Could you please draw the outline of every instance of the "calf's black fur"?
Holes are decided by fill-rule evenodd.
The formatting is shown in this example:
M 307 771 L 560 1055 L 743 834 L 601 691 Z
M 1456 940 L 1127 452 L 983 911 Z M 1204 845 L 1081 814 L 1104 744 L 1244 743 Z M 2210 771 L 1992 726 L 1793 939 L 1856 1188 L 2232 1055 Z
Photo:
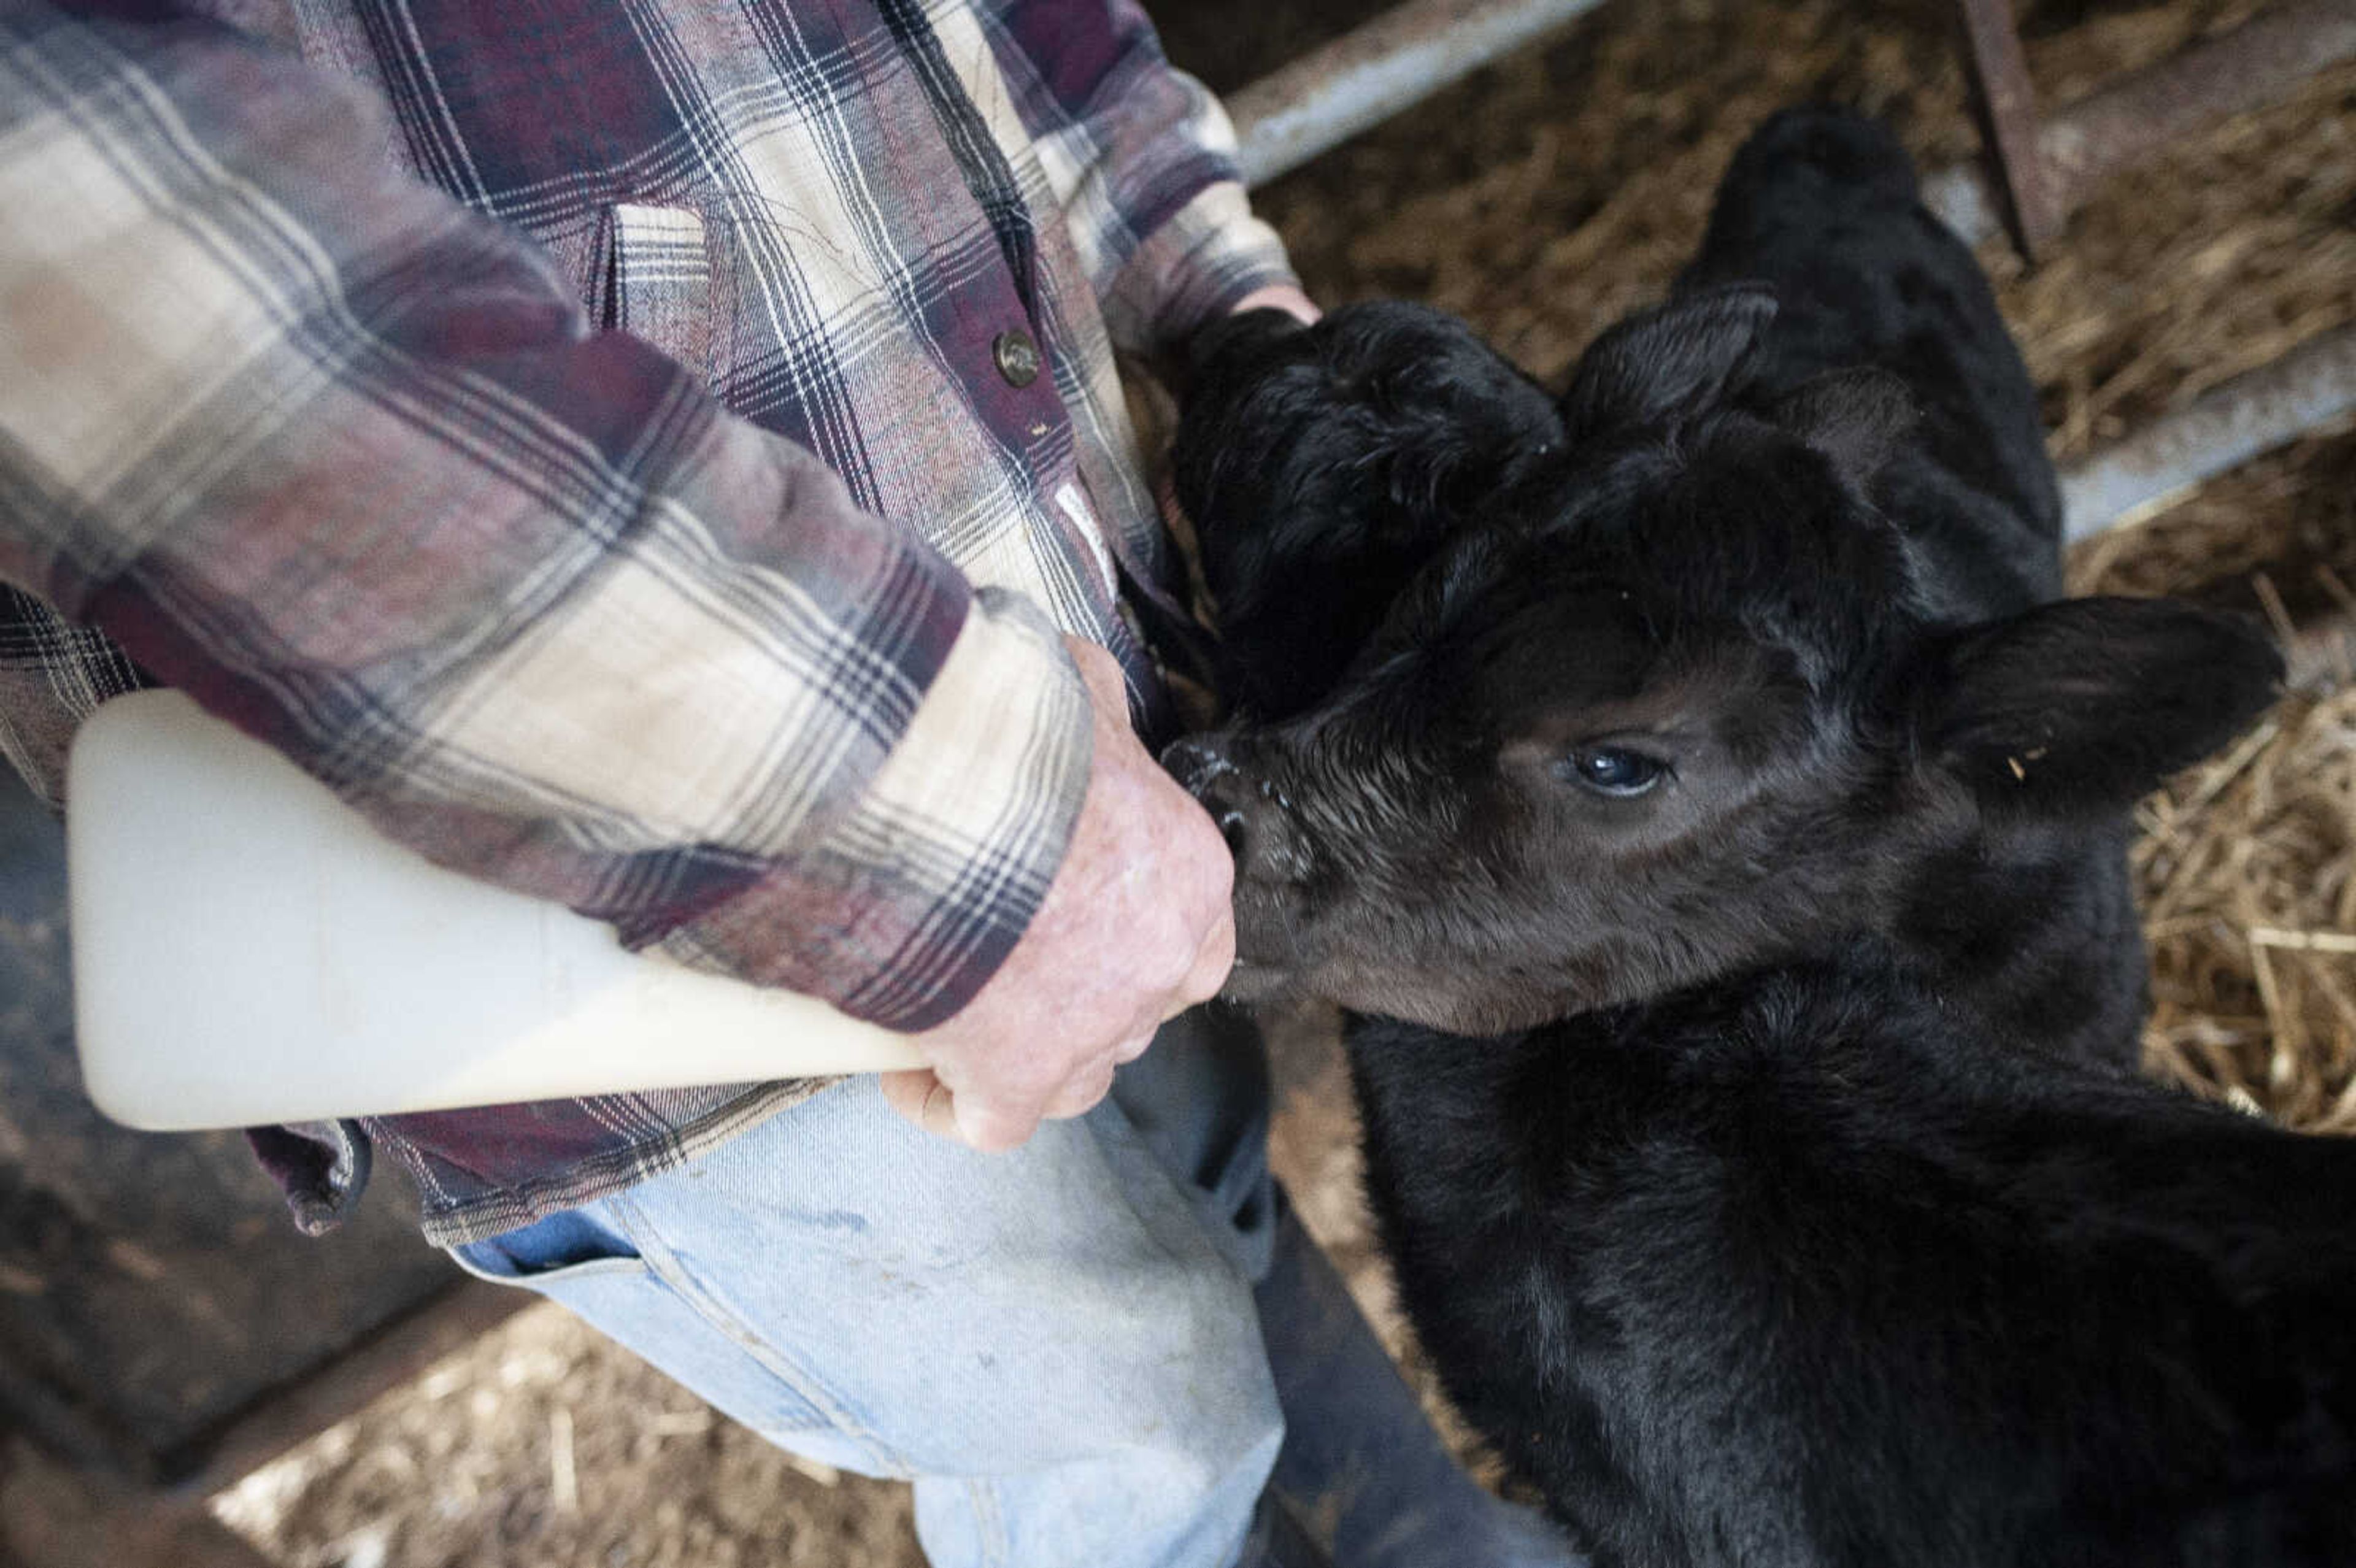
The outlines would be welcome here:
M 1325 695 L 1407 580 L 1451 533 L 1472 521 L 1483 498 L 1559 448 L 1562 424 L 1549 396 L 1452 317 L 1409 304 L 1379 301 L 1338 313 L 1313 331 L 1295 333 L 1292 316 L 1260 311 L 1217 325 L 1198 337 L 1173 458 L 1181 505 L 1208 507 L 1196 516 L 1205 573 L 1221 601 L 1223 689 L 1237 706 L 1263 719 L 1286 715 Z
M 1494 1040 L 1453 1040 L 1396 1020 L 1361 1021 L 1349 1048 L 1366 1127 L 1371 1190 L 1407 1311 L 1458 1407 L 1545 1496 L 1601 1567 L 2174 1568 L 2356 1563 L 2356 1147 L 2297 1136 L 2104 1067 L 2002 1038 L 1954 1005 L 1913 965 L 1869 944 L 1850 952 Z
M 1813 110 L 1772 120 L 1739 154 L 1678 297 L 1599 338 L 1547 419 L 1523 381 L 1452 323 L 1403 305 L 1340 313 L 1314 329 L 1249 318 L 1208 346 L 1180 443 L 1179 496 L 1197 521 L 1237 658 L 1280 660 L 1236 724 L 1170 755 L 1237 847 L 1238 995 L 1303 987 L 1360 1010 L 1349 1046 L 1366 1122 L 1370 1187 L 1408 1310 L 1453 1396 L 1607 1565 L 2300 1563 L 2356 1561 L 2355 1148 L 2292 1137 L 2134 1078 L 2145 965 L 2121 859 L 2129 802 L 2246 724 L 2270 696 L 2280 665 L 2251 627 L 2165 602 L 2059 601 L 2058 504 L 2029 385 L 1970 256 L 1919 207 L 1904 155 L 1869 123 Z M 1345 645 L 1285 651 L 1302 627 Z

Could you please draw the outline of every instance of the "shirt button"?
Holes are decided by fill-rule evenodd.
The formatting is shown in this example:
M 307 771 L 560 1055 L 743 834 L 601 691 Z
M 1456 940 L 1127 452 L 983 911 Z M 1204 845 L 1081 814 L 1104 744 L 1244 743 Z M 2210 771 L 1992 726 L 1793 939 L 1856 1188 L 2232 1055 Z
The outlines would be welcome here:
M 1002 378 L 1012 386 L 1019 389 L 1027 387 L 1034 381 L 1042 366 L 1039 347 L 1030 335 L 1018 328 L 1000 333 L 993 341 L 992 350 L 995 365 Z

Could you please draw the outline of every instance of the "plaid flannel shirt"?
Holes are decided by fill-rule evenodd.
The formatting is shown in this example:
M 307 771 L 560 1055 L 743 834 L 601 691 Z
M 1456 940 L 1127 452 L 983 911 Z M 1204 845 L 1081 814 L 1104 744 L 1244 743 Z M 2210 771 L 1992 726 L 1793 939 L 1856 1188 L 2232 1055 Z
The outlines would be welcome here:
M 284 751 L 396 837 L 449 866 L 573 906 L 694 966 L 820 995 L 851 1014 L 912 1030 L 950 1016 L 987 979 L 1023 931 L 1057 867 L 1088 766 L 1085 697 L 1055 628 L 1108 645 L 1151 701 L 1151 664 L 1119 614 L 1119 577 L 1157 580 L 1168 559 L 1113 368 L 1116 348 L 1151 354 L 1256 287 L 1291 279 L 1273 234 L 1249 217 L 1216 103 L 1162 61 L 1147 21 L 1127 0 L 293 0 L 55 6 L 0 0 L 0 750 L 54 801 L 71 730 L 100 699 L 152 676 Z M 322 1222 L 362 1179 L 370 1140 L 417 1177 L 434 1240 L 477 1239 L 672 1167 L 809 1091 L 781 1083 L 408 1115 L 256 1141 L 312 1188 L 297 1216 Z M 1003 352 L 1012 333 L 1039 345 L 1035 380 Z

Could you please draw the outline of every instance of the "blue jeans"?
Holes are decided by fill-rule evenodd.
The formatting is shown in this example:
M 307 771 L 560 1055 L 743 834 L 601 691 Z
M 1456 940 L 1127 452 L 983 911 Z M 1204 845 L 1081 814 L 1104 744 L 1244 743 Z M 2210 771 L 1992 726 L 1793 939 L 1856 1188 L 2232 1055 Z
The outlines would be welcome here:
M 982 1156 L 916 1130 L 887 1109 L 872 1077 L 834 1086 L 686 1168 L 527 1228 L 453 1251 L 470 1273 L 541 1291 L 779 1446 L 851 1471 L 913 1480 L 918 1535 L 935 1568 L 1224 1568 L 1235 1560 L 1284 1432 L 1249 1289 L 1269 1269 L 1275 1204 L 1265 1161 L 1268 1080 L 1251 1026 L 1200 1008 L 1166 1027 L 1152 1051 L 1120 1072 L 1111 1096 L 1081 1120 L 1051 1123 L 1012 1154 Z

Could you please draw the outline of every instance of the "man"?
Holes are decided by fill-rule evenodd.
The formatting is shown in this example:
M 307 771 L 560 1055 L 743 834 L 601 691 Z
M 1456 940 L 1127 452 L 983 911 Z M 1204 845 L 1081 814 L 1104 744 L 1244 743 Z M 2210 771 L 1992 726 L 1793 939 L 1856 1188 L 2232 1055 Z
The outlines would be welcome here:
M 1138 739 L 1167 731 L 1162 685 L 1122 602 L 1165 613 L 1173 573 L 1113 375 L 1114 350 L 1166 356 L 1203 320 L 1262 303 L 1312 315 L 1271 232 L 1248 216 L 1216 105 L 1162 63 L 1144 17 L 1119 0 L 755 0 L 480 6 L 446 0 L 222 0 L 182 5 L 0 4 L 0 579 L 16 586 L 0 681 L 0 749 L 54 800 L 70 730 L 98 699 L 152 677 L 286 751 L 394 835 L 443 862 L 610 920 L 629 942 L 916 1034 L 930 1072 L 830 1085 L 790 1082 L 407 1116 L 257 1135 L 305 1226 L 330 1224 L 385 1149 L 417 1179 L 426 1233 L 471 1269 L 553 1296 L 778 1443 L 854 1469 L 915 1479 L 919 1531 L 935 1563 L 1219 1565 L 1297 1552 L 1266 1482 L 1339 1515 L 1337 1550 L 1367 1562 L 1544 1560 L 1553 1551 L 1448 1467 L 1266 1179 L 1258 1046 L 1232 1023 L 1183 1010 L 1215 991 L 1233 955 L 1225 847 Z

